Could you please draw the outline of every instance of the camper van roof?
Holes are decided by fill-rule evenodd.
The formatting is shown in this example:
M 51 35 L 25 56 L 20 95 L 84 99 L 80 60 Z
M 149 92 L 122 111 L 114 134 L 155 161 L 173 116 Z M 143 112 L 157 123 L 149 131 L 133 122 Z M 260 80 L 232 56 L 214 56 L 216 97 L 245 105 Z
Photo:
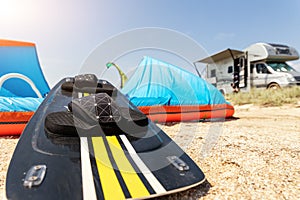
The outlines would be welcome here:
M 255 43 L 246 48 L 244 51 L 248 51 L 250 56 L 251 54 L 252 56 L 252 61 L 266 60 L 271 61 L 288 61 L 295 60 L 299 59 L 299 55 L 295 48 L 292 47 L 287 45 L 271 43 Z
M 268 43 L 266 44 L 270 44 L 268 45 L 275 47 L 288 48 L 289 48 L 289 46 L 280 44 Z
M 218 61 L 221 60 L 232 57 L 235 57 L 239 55 L 244 54 L 244 52 L 239 50 L 236 50 L 228 48 L 228 49 L 222 51 L 210 56 L 197 61 L 195 62 L 198 62 L 210 64 Z

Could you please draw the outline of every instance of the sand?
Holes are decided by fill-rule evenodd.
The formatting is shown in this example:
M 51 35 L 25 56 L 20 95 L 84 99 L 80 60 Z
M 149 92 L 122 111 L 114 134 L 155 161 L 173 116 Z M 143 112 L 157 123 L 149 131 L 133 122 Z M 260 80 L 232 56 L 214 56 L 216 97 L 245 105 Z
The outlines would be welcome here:
M 160 127 L 178 143 L 194 160 L 205 173 L 207 180 L 201 185 L 184 192 L 173 194 L 159 199 L 270 199 L 300 199 L 300 106 L 291 105 L 287 105 L 280 107 L 271 107 L 267 108 L 250 105 L 244 106 L 235 106 L 236 111 L 233 119 L 213 122 L 182 123 L 167 125 L 160 125 Z M 0 138 L 0 156 L 1 160 L 0 165 L 0 199 L 4 199 L 5 183 L 6 174 L 10 159 L 19 138 L 5 137 Z

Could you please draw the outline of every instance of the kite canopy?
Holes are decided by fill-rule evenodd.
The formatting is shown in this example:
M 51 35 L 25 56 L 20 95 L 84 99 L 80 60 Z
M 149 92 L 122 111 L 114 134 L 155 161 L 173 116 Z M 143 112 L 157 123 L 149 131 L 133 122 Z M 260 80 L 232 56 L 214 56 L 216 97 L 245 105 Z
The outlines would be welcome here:
M 40 66 L 35 46 L 33 43 L 0 39 L 0 135 L 20 135 L 25 126 L 50 89 L 45 79 Z
M 206 110 L 205 116 L 209 116 L 206 118 L 216 118 L 223 117 L 220 115 L 214 115 L 213 111 L 218 108 L 218 113 L 221 107 L 225 112 L 224 117 L 228 117 L 233 115 L 233 111 L 233 107 L 226 101 L 224 97 L 216 88 L 199 77 L 181 68 L 163 61 L 157 60 L 150 57 L 144 57 L 135 72 L 127 82 L 122 90 L 122 92 L 128 96 L 132 102 L 134 104 L 140 108 L 145 114 L 148 114 L 150 118 L 162 111 L 156 109 L 161 108 L 165 111 L 165 115 L 171 115 L 177 112 L 181 112 L 181 114 L 176 117 L 171 119 L 176 121 L 197 120 L 204 115 L 195 115 L 188 118 L 183 117 L 182 113 L 188 112 L 191 112 L 191 109 L 196 112 L 205 112 L 202 110 Z M 231 113 L 226 113 L 228 109 L 232 111 Z M 149 113 L 151 109 L 154 113 Z M 159 118 L 158 121 L 162 121 Z
M 6 40 L 0 40 L 0 87 L 5 89 L 15 96 L 22 97 L 38 97 L 38 92 L 43 97 L 50 91 L 49 87 L 45 79 L 40 66 L 35 46 L 36 45 L 32 43 Z
M 183 69 L 165 62 L 148 57 L 144 57 L 134 74 L 128 81 L 122 91 L 123 93 L 127 94 L 130 98 L 137 106 L 154 105 L 201 105 L 205 104 L 209 105 L 214 104 L 222 104 L 227 103 L 222 94 L 213 86 L 197 76 Z

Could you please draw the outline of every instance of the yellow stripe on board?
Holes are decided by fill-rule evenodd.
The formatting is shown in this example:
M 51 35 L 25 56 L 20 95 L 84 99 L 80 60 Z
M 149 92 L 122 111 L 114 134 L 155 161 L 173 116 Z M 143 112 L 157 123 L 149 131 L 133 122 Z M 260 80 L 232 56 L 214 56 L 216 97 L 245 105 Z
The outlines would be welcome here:
M 108 141 L 109 145 L 115 161 L 122 176 L 130 193 L 132 198 L 136 198 L 140 197 L 149 196 L 149 193 L 145 186 L 133 168 L 122 149 L 122 148 L 117 139 L 116 136 L 108 136 L 110 137 L 106 137 Z
M 106 148 L 102 137 L 92 137 L 92 140 L 94 151 L 96 161 L 101 183 L 104 196 L 105 199 L 111 199 L 116 200 L 121 199 L 125 199 L 123 192 L 115 173 L 108 156 Z

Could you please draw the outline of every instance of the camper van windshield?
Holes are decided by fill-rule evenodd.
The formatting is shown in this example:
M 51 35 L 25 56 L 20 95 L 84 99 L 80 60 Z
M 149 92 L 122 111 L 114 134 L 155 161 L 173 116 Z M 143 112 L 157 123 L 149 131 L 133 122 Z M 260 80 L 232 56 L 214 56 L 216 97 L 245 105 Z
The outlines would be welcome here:
M 267 64 L 275 71 L 283 72 L 294 71 L 296 70 L 294 69 L 286 63 L 284 62 L 271 62 L 273 63 L 268 62 Z

